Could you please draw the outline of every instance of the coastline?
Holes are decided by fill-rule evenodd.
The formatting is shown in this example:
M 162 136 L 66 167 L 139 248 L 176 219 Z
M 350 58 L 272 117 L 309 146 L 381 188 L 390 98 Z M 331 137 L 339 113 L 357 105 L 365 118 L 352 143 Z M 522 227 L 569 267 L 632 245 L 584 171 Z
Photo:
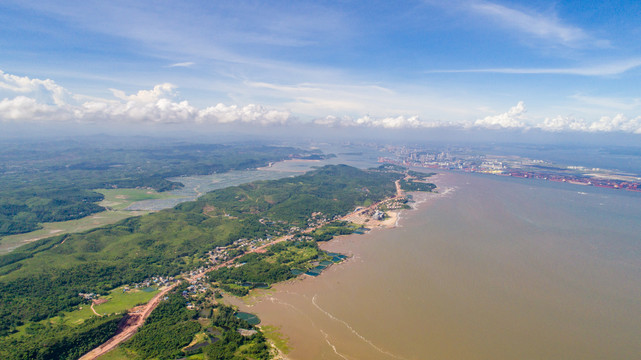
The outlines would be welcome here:
M 323 283 L 331 278 L 338 278 L 345 269 L 363 262 L 360 250 L 376 234 L 383 233 L 379 230 L 393 231 L 403 226 L 406 212 L 414 212 L 433 205 L 435 200 L 446 196 L 454 190 L 446 184 L 449 175 L 442 176 L 438 174 L 429 179 L 436 184 L 439 192 L 427 193 L 417 192 L 411 193 L 413 199 L 411 209 L 387 210 L 388 218 L 378 221 L 350 215 L 343 219 L 363 224 L 371 230 L 363 234 L 340 235 L 327 242 L 320 242 L 319 247 L 326 251 L 342 253 L 350 256 L 345 261 L 333 265 L 317 277 L 303 275 L 274 285 L 268 290 L 259 289 L 253 290 L 247 298 L 225 297 L 225 302 L 239 307 L 243 311 L 255 313 L 262 321 L 261 325 L 278 327 L 282 335 L 289 340 L 287 344 L 290 351 L 286 354 L 279 350 L 278 359 L 287 360 L 306 359 L 305 354 L 310 345 L 316 350 L 340 359 L 347 358 L 338 352 L 330 334 L 326 332 L 309 316 L 310 312 L 324 311 L 314 298 L 298 298 L 310 306 L 307 310 L 298 304 L 279 299 L 284 295 L 289 296 L 297 293 L 297 289 L 301 288 L 324 294 Z M 370 351 L 394 358 L 398 357 L 375 345 L 351 328 L 349 334 L 361 340 L 359 345 L 364 345 Z M 302 344 L 297 336 L 302 331 L 308 331 L 313 328 L 312 333 L 301 338 L 308 338 Z M 343 326 L 340 319 L 326 312 L 327 320 Z M 305 329 L 290 329 L 291 323 L 306 323 Z M 326 348 L 318 349 L 320 343 Z
M 602 197 L 600 192 L 581 195 L 572 190 L 530 186 L 520 181 L 500 181 L 486 177 L 446 173 L 432 180 L 440 185 L 438 194 L 414 195 L 414 211 L 400 212 L 396 228 L 337 237 L 319 245 L 325 250 L 351 255 L 347 261 L 333 265 L 318 277 L 302 277 L 274 285 L 270 293 L 257 296 L 248 304 L 235 304 L 261 317 L 262 324 L 281 326 L 281 332 L 290 338 L 288 359 L 412 359 L 426 357 L 454 359 L 509 358 L 572 358 L 597 359 L 613 353 L 615 358 L 627 358 L 640 347 L 632 334 L 638 334 L 639 324 L 627 315 L 638 308 L 638 268 L 630 265 L 639 263 L 627 249 L 639 249 L 625 240 L 635 235 L 639 227 L 634 219 L 641 209 L 634 198 Z M 600 233 L 604 229 L 617 228 L 625 232 L 613 239 Z M 576 208 L 576 203 L 591 211 L 587 215 Z M 603 329 L 604 320 L 612 324 L 612 328 Z M 623 202 L 625 212 L 618 210 Z
M 302 164 L 315 163 L 319 163 L 323 160 L 299 159 L 288 159 L 273 163 L 267 166 L 261 167 L 256 168 L 256 170 L 261 171 L 285 171 L 280 168 L 292 164 Z M 302 172 L 302 173 L 306 172 L 310 170 L 309 168 L 293 169 L 286 168 L 288 169 L 286 171 L 298 172 Z

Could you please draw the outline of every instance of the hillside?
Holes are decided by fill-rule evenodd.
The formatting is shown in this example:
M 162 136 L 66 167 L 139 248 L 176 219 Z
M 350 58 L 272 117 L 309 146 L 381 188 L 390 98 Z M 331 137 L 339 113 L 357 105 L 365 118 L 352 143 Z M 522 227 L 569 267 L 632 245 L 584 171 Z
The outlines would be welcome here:
M 256 239 L 282 235 L 294 228 L 306 225 L 310 219 L 330 219 L 347 213 L 357 207 L 378 201 L 395 193 L 394 181 L 401 177 L 398 173 L 374 170 L 366 171 L 343 165 L 324 167 L 301 176 L 272 181 L 262 181 L 214 191 L 193 202 L 183 203 L 175 208 L 125 220 L 115 224 L 83 233 L 66 235 L 37 241 L 11 254 L 0 257 L 0 330 L 5 338 L 0 344 L 8 342 L 20 347 L 12 334 L 24 325 L 53 317 L 64 311 L 72 310 L 85 301 L 78 293 L 104 293 L 120 285 L 140 282 L 153 276 L 171 276 L 203 265 L 206 260 L 206 253 L 218 246 L 225 246 L 239 239 Z M 90 331 L 85 327 L 75 327 L 51 325 L 31 335 L 32 340 L 56 332 Z M 30 336 L 22 339 L 22 343 L 30 344 Z

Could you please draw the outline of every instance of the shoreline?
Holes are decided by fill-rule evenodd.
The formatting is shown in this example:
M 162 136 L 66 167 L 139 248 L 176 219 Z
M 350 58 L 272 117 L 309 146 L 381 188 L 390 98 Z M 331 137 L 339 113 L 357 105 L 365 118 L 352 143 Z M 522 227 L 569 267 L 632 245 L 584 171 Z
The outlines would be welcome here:
M 376 209 L 382 204 L 387 204 L 388 201 L 393 201 L 406 197 L 400 186 L 398 179 L 396 182 L 396 194 L 393 196 L 371 205 L 367 208 L 358 208 L 351 213 L 341 218 L 344 222 L 345 220 L 361 224 L 374 225 L 379 229 L 390 229 L 398 226 L 402 209 L 392 211 L 388 210 L 388 217 L 380 220 L 374 220 L 368 210 Z M 145 316 L 143 316 L 142 321 L 138 322 L 133 326 L 128 326 L 115 336 L 97 348 L 93 349 L 90 353 L 86 354 L 87 358 L 96 358 L 94 353 L 98 352 L 98 356 L 113 349 L 117 346 L 124 340 L 133 335 L 137 328 L 143 325 Z M 250 307 L 254 306 L 246 303 L 248 296 L 241 298 L 224 296 L 224 299 L 240 308 L 242 307 L 236 300 L 240 301 L 246 307 Z M 186 279 L 191 281 L 204 275 L 211 270 L 225 266 L 231 263 L 242 255 L 237 256 L 237 257 L 215 266 L 200 273 L 194 277 Z M 265 247 L 290 239 L 291 235 L 286 235 L 263 245 L 251 252 L 256 252 Z M 251 292 L 249 296 L 259 302 L 265 293 L 253 293 L 258 296 L 252 296 Z M 152 304 L 156 298 L 155 298 L 145 306 L 149 313 L 156 307 Z M 296 277 L 291 280 L 298 280 L 302 281 L 306 277 Z M 279 358 L 283 358 L 284 354 L 279 350 Z M 172 285 L 167 291 L 178 285 L 179 282 Z M 121 335 L 125 333 L 129 334 L 125 338 Z M 316 227 L 305 230 L 308 232 Z M 276 348 L 275 344 L 271 344 Z
M 280 169 L 278 164 L 283 164 L 279 166 L 281 166 L 292 163 L 318 163 L 323 160 L 301 159 L 288 159 L 276 162 L 275 162 L 267 166 L 259 167 L 255 170 L 262 171 L 284 171 L 299 172 L 303 173 L 309 171 L 309 169 L 290 169 L 286 170 Z
M 430 178 L 430 182 L 435 183 L 440 191 L 427 193 L 417 192 L 410 193 L 413 199 L 410 209 L 387 210 L 389 217 L 380 221 L 369 220 L 363 224 L 371 230 L 363 234 L 338 235 L 328 242 L 319 242 L 319 247 L 325 251 L 342 253 L 350 256 L 342 262 L 331 266 L 329 271 L 340 272 L 342 266 L 352 266 L 361 259 L 358 252 L 358 247 L 367 242 L 376 230 L 389 230 L 402 227 L 405 216 L 405 210 L 414 211 L 433 205 L 434 200 L 449 196 L 456 188 L 447 185 L 448 175 L 438 176 L 443 174 L 439 173 Z M 276 347 L 280 352 L 275 359 L 284 360 L 304 359 L 305 357 L 296 357 L 296 350 L 301 344 L 296 345 L 292 338 L 293 332 L 283 329 L 287 321 L 280 321 L 281 316 L 287 315 L 276 309 L 262 309 L 263 305 L 270 303 L 277 304 L 293 308 L 298 312 L 298 316 L 308 317 L 308 314 L 292 305 L 278 299 L 278 295 L 290 294 L 292 287 L 302 286 L 306 288 L 315 287 L 326 278 L 326 271 L 317 277 L 300 276 L 275 284 L 269 290 L 261 289 L 252 290 L 248 296 L 241 298 L 225 295 L 224 302 L 236 306 L 243 311 L 253 312 L 262 320 L 261 325 L 268 326 L 273 326 L 281 329 L 280 334 L 287 338 L 288 354 L 285 354 Z M 320 343 L 330 347 L 330 352 L 335 353 L 325 334 L 323 334 L 324 338 Z M 349 217 L 355 214 L 350 214 L 342 219 L 350 221 Z M 312 320 L 311 327 L 317 328 Z M 295 352 L 292 358 L 290 351 Z

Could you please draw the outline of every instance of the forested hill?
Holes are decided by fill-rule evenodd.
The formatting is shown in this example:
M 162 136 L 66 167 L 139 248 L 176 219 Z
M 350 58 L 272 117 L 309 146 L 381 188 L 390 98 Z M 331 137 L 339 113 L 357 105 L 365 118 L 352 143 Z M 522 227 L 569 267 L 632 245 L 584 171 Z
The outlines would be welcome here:
M 397 173 L 383 172 L 376 170 L 364 171 L 345 165 L 325 166 L 301 176 L 271 181 L 260 181 L 209 193 L 202 197 L 197 201 L 179 205 L 177 209 L 192 212 L 203 212 L 220 214 L 224 212 L 229 216 L 249 216 L 256 214 L 273 221 L 282 221 L 299 226 L 305 225 L 315 212 L 323 213 L 327 218 L 345 214 L 357 206 L 370 203 L 394 195 L 395 191 L 394 181 L 401 176 Z
M 79 293 L 103 293 L 120 285 L 139 282 L 152 276 L 178 274 L 205 264 L 206 252 L 218 246 L 225 246 L 241 238 L 254 239 L 280 236 L 290 231 L 292 226 L 304 226 L 311 217 L 329 219 L 347 213 L 357 207 L 378 201 L 395 193 L 394 181 L 402 177 L 399 173 L 376 170 L 366 171 L 343 165 L 327 166 L 300 176 L 272 181 L 264 181 L 213 191 L 194 202 L 184 203 L 175 208 L 139 217 L 130 218 L 115 224 L 83 233 L 71 234 L 40 240 L 0 258 L 0 335 L 8 336 L 22 324 L 46 319 L 76 307 L 83 301 Z M 51 325 L 46 331 L 57 331 L 55 325 Z
M 103 195 L 90 190 L 100 188 L 152 188 L 158 191 L 163 191 L 181 187 L 182 184 L 166 180 L 166 178 L 184 175 L 209 174 L 260 167 L 270 163 L 294 157 L 306 157 L 315 155 L 307 151 L 286 147 L 251 145 L 188 144 L 167 142 L 159 144 L 133 141 L 129 143 L 102 141 L 63 141 L 40 143 L 18 143 L 0 144 L 0 236 L 28 232 L 40 228 L 39 223 L 71 220 L 81 218 L 105 209 L 94 203 L 103 199 Z

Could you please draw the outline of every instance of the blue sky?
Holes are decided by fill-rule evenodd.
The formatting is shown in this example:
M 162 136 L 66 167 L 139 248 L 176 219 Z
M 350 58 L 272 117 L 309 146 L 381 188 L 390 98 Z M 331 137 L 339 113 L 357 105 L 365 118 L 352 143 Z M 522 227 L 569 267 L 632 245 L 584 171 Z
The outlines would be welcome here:
M 640 1 L 487 1 L 469 0 L 437 1 L 204 1 L 39 1 L 0 1 L 0 122 L 47 121 L 126 124 L 131 123 L 285 124 L 307 121 L 329 127 L 440 128 L 539 129 L 552 132 L 612 132 L 641 133 L 641 24 Z

